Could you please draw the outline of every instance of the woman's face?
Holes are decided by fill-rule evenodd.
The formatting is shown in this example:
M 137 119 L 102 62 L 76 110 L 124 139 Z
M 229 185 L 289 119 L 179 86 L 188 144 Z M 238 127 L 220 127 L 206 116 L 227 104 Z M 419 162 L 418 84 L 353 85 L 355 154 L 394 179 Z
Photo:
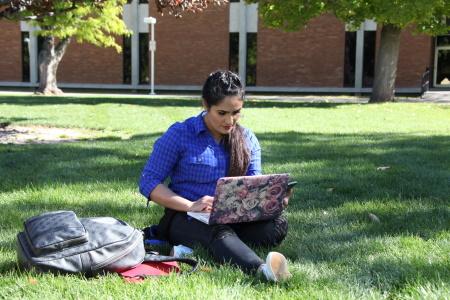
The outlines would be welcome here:
M 213 136 L 216 140 L 220 140 L 222 136 L 230 133 L 233 129 L 240 117 L 240 113 L 243 106 L 243 100 L 237 96 L 227 96 L 221 101 L 217 105 L 213 105 L 208 108 L 205 101 L 203 99 L 203 103 L 207 111 L 207 113 L 204 118 L 207 127 Z

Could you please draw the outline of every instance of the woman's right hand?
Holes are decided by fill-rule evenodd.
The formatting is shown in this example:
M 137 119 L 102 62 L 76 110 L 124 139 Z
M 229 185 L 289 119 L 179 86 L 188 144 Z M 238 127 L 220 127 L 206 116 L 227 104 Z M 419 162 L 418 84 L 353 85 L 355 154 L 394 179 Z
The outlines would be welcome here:
M 198 212 L 210 212 L 212 208 L 212 204 L 214 199 L 214 197 L 205 195 L 197 200 L 192 202 L 191 207 L 190 205 L 189 211 Z

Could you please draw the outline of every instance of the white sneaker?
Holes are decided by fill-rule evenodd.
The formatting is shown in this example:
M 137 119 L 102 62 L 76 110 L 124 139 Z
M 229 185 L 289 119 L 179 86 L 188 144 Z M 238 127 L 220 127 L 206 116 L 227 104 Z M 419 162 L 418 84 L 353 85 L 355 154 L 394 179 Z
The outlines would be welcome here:
M 288 270 L 288 264 L 286 259 L 282 253 L 276 252 L 270 252 L 267 256 L 265 264 L 262 264 L 259 269 L 268 281 L 272 281 L 276 282 L 285 280 L 289 279 L 292 275 Z

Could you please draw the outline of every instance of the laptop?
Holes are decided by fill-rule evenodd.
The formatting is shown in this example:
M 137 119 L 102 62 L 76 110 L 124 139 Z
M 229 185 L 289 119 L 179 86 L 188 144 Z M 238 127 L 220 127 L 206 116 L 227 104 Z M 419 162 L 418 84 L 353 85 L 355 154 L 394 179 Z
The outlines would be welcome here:
M 288 190 L 289 174 L 270 174 L 268 175 L 263 175 L 232 177 L 222 177 L 217 182 L 212 208 L 211 212 L 187 212 L 189 216 L 209 225 L 216 224 L 224 224 L 248 222 L 273 219 L 280 215 L 284 209 L 283 200 Z

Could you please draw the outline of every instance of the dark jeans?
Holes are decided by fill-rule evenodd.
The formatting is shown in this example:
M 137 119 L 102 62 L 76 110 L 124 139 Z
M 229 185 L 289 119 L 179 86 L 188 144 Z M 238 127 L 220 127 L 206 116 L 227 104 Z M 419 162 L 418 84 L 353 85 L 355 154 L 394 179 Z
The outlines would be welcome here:
M 260 265 L 264 262 L 248 245 L 257 246 L 275 246 L 281 243 L 287 234 L 288 226 L 286 218 L 282 216 L 272 220 L 244 223 L 225 225 L 207 225 L 188 216 L 182 212 L 175 212 L 168 227 L 168 239 L 170 243 L 176 245 L 181 244 L 190 247 L 200 245 L 209 251 L 217 262 L 228 262 L 239 267 L 245 272 L 250 273 L 256 271 Z

